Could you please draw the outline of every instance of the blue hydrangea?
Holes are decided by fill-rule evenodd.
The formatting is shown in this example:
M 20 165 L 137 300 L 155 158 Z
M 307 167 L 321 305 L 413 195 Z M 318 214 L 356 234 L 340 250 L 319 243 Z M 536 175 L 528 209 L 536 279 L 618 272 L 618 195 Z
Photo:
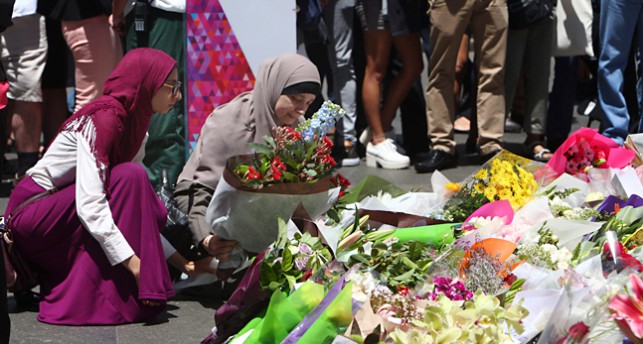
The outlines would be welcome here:
M 330 101 L 325 101 L 318 111 L 309 119 L 300 125 L 297 130 L 301 133 L 304 140 L 308 142 L 312 140 L 316 134 L 318 138 L 323 138 L 330 129 L 334 126 L 338 119 L 345 115 L 345 111 L 338 105 Z

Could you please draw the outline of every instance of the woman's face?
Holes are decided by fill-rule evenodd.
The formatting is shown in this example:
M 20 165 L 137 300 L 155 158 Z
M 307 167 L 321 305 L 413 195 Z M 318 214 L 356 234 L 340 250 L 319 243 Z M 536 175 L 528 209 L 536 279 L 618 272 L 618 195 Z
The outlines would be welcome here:
M 166 114 L 176 103 L 182 99 L 182 95 L 180 89 L 181 83 L 178 79 L 178 72 L 176 68 L 174 68 L 161 87 L 153 97 L 152 100 L 152 107 L 155 112 L 161 114 Z
M 295 94 L 280 95 L 275 107 L 275 113 L 277 118 L 282 124 L 289 125 L 293 124 L 299 117 L 304 115 L 310 105 L 315 99 L 315 95 L 310 93 L 299 93 Z

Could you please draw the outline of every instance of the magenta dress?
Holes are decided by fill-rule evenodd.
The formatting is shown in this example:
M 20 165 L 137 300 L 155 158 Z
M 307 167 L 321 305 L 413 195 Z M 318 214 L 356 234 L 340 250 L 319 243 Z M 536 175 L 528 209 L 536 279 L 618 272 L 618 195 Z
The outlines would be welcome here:
M 174 295 L 160 239 L 160 231 L 165 224 L 166 212 L 164 205 L 156 195 L 142 166 L 134 163 L 122 163 L 110 170 L 108 202 L 116 224 L 141 261 L 140 281 L 138 286 L 132 274 L 121 264 L 111 266 L 99 244 L 82 225 L 76 213 L 75 196 L 75 183 L 21 209 L 11 220 L 16 246 L 25 256 L 36 265 L 40 274 L 42 299 L 37 320 L 47 323 L 67 325 L 112 325 L 153 320 L 165 308 L 145 306 L 140 300 L 153 300 L 164 301 Z M 15 187 L 7 208 L 7 215 L 19 204 L 33 195 L 44 191 L 28 175 Z

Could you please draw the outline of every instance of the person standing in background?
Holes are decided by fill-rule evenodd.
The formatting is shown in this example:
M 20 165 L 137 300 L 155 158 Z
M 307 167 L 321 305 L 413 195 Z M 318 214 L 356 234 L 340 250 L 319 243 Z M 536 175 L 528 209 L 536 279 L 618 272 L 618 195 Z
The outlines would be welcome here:
M 68 100 L 67 87 L 74 87 L 74 62 L 72 54 L 64 38 L 60 20 L 51 17 L 51 0 L 38 0 L 38 13 L 45 16 L 46 32 L 48 48 L 47 61 L 43 73 L 42 81 L 43 103 L 43 108 L 47 110 L 43 115 L 43 122 L 42 126 L 43 138 L 43 147 L 48 147 L 57 133 L 60 126 L 71 114 L 70 106 Z M 72 102 L 71 107 L 75 105 Z
M 524 94 L 524 122 L 522 126 L 527 134 L 524 144 L 525 156 L 533 160 L 544 162 L 548 161 L 552 155 L 551 151 L 545 147 L 545 134 L 548 106 L 550 72 L 556 21 L 554 20 L 555 0 L 549 0 L 541 3 L 549 6 L 549 13 L 541 19 L 529 24 L 511 19 L 514 12 L 509 11 L 510 22 L 507 38 L 507 53 L 505 67 L 505 92 L 506 114 L 509 114 L 515 97 L 519 82 L 523 80 Z M 509 0 L 509 8 L 514 2 L 518 2 L 521 0 Z M 521 71 L 525 77 L 521 80 Z
M 386 169 L 400 169 L 410 167 L 410 158 L 397 152 L 397 147 L 393 140 L 394 134 L 392 123 L 398 108 L 408 94 L 414 82 L 422 71 L 423 65 L 420 40 L 421 12 L 417 10 L 419 3 L 397 0 L 357 0 L 355 7 L 362 25 L 364 36 L 364 47 L 366 58 L 366 66 L 362 88 L 362 100 L 370 133 L 370 142 L 366 142 L 366 164 L 372 167 L 380 166 Z M 387 93 L 382 97 L 382 83 L 389 67 L 390 52 L 393 45 L 402 60 L 403 68 L 391 83 Z
M 478 148 L 482 160 L 488 159 L 502 149 L 502 137 L 504 133 L 505 106 L 504 89 L 504 71 L 508 17 L 506 0 L 430 0 L 429 15 L 432 26 L 430 35 L 432 48 L 429 81 L 427 89 L 427 109 L 426 113 L 429 126 L 428 134 L 431 141 L 431 151 L 426 159 L 415 164 L 416 171 L 423 173 L 455 167 L 457 163 L 453 124 L 455 117 L 455 107 L 453 96 L 455 73 L 455 66 L 462 36 L 469 26 L 474 42 L 477 73 L 477 103 Z
M 185 26 L 184 15 L 186 7 L 186 0 L 155 0 L 151 1 L 141 0 L 134 1 L 122 0 L 114 0 L 111 24 L 115 32 L 126 38 L 126 50 L 128 51 L 137 47 L 148 47 L 158 49 L 165 52 L 177 61 L 178 79 L 181 83 L 185 80 L 185 52 L 184 48 L 185 34 Z M 185 104 L 181 98 L 174 107 L 166 115 L 153 115 L 149 128 L 149 137 L 143 162 L 153 186 L 157 189 L 163 184 L 163 170 L 167 171 L 167 181 L 172 190 L 186 161 L 187 154 Z M 184 86 L 178 86 L 183 94 Z
M 332 93 L 329 97 L 347 112 L 337 124 L 336 143 L 342 151 L 336 160 L 339 166 L 346 167 L 359 165 L 360 159 L 356 150 L 356 131 L 355 126 L 357 118 L 356 105 L 356 75 L 352 57 L 354 44 L 353 27 L 355 8 L 355 0 L 320 0 L 324 8 L 324 16 L 328 30 L 328 49 L 333 82 Z
M 622 146 L 629 132 L 630 118 L 627 107 L 624 91 L 625 78 L 624 74 L 628 61 L 630 50 L 636 47 L 639 55 L 638 70 L 642 69 L 641 57 L 643 53 L 643 2 L 639 0 L 602 0 L 600 10 L 600 48 L 598 72 L 598 87 L 599 101 L 604 114 L 602 124 L 604 128 L 603 134 Z M 643 97 L 643 87 L 638 87 L 639 113 L 643 107 L 640 102 Z M 637 132 L 643 132 L 643 116 L 639 116 L 640 120 Z M 637 37 L 637 45 L 632 44 L 634 37 Z M 639 86 L 642 81 L 639 76 Z
M 36 164 L 39 158 L 40 138 L 43 110 L 42 106 L 43 98 L 41 86 L 42 77 L 47 57 L 47 43 L 44 17 L 36 12 L 37 0 L 18 0 L 15 4 L 12 14 L 13 25 L 0 35 L 1 59 L 6 71 L 6 75 L 10 85 L 7 95 L 9 99 L 9 112 L 11 116 L 11 125 L 15 139 L 15 143 L 18 156 L 18 169 L 16 178 L 20 179 L 30 167 Z
M 122 57 L 122 47 L 116 35 L 110 28 L 108 17 L 112 11 L 111 0 L 49 0 L 40 4 L 39 9 L 40 13 L 49 13 L 49 18 L 61 21 L 62 32 L 65 40 L 73 55 L 75 66 L 75 102 L 74 113 L 85 105 L 102 95 L 104 83 L 107 77 L 115 67 Z

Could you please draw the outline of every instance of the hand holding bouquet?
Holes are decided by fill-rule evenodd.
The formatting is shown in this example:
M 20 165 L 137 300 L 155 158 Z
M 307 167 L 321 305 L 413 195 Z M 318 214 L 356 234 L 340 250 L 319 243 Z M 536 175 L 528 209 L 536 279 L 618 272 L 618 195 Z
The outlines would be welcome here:
M 264 137 L 266 144 L 250 144 L 257 152 L 251 155 L 231 157 L 206 212 L 206 220 L 212 227 L 215 233 L 225 239 L 237 241 L 243 249 L 252 252 L 261 252 L 277 239 L 278 227 L 278 217 L 288 221 L 298 209 L 304 217 L 314 219 L 326 213 L 337 201 L 341 188 L 332 186 L 329 174 L 331 167 L 335 164 L 330 154 L 332 142 L 324 135 L 345 112 L 338 106 L 327 100 L 314 116 L 294 129 L 287 127 L 274 127 L 274 137 Z

